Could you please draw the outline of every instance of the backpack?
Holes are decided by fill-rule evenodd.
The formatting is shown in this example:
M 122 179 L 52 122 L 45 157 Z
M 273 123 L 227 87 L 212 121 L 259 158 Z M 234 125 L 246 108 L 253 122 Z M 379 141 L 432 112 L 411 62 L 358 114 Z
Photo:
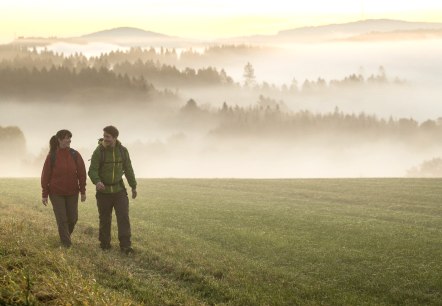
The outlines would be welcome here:
M 98 173 L 100 174 L 100 173 L 105 162 L 105 147 L 102 145 L 101 144 L 103 140 L 103 138 L 100 138 L 98 142 L 100 144 L 99 149 L 100 147 L 100 160 Z M 124 174 L 126 166 L 127 158 L 127 156 L 124 151 L 125 148 L 120 144 L 117 146 L 120 152 L 120 154 L 122 158 L 123 168 L 123 174 Z M 121 185 L 125 190 L 123 179 L 121 179 L 121 180 L 113 184 L 107 184 L 108 186 L 115 185 Z
M 69 151 L 72 157 L 75 162 L 76 166 L 77 165 L 78 153 L 77 151 L 71 148 L 69 148 Z M 56 159 L 56 151 L 52 151 L 50 154 L 51 166 L 52 170 L 54 168 Z
M 124 172 L 125 167 L 126 169 L 127 156 L 124 151 L 125 148 L 121 144 L 117 146 L 120 152 L 121 158 L 122 158 L 123 168 L 123 174 Z M 100 174 L 103 164 L 104 166 L 105 160 L 105 150 L 104 146 L 101 145 L 99 146 L 100 150 L 100 159 L 99 168 L 99 172 Z M 99 144 L 101 143 L 103 139 L 101 137 L 99 140 Z

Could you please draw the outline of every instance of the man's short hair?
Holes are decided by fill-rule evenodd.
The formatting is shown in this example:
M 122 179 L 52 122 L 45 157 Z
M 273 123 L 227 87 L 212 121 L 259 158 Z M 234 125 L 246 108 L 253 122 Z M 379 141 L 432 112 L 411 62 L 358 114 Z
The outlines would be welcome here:
M 119 136 L 119 132 L 117 128 L 113 126 L 107 126 L 102 130 L 105 132 L 111 135 L 115 138 L 117 138 Z

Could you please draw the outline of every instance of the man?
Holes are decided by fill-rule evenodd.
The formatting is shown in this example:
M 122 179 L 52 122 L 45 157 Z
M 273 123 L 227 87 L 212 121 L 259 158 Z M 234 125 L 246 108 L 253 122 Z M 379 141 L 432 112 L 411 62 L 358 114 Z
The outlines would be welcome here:
M 113 126 L 108 126 L 104 128 L 103 139 L 100 139 L 99 144 L 93 153 L 88 173 L 91 180 L 96 186 L 96 196 L 99 215 L 99 236 L 100 246 L 103 250 L 107 250 L 111 248 L 111 231 L 112 211 L 115 207 L 118 229 L 118 235 L 121 251 L 126 254 L 134 253 L 131 244 L 131 232 L 129 216 L 129 202 L 125 186 L 122 177 L 124 174 L 132 190 L 132 199 L 135 199 L 137 195 L 136 186 L 137 184 L 128 151 L 121 143 L 118 139 L 119 131 Z

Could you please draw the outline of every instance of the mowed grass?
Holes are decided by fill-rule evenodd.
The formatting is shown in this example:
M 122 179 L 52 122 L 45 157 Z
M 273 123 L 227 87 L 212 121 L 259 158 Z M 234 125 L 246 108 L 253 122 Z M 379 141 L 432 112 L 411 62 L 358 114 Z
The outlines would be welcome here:
M 153 179 L 139 180 L 139 198 L 129 204 L 135 255 L 125 256 L 119 253 L 115 216 L 113 224 L 113 249 L 105 253 L 98 248 L 98 216 L 92 184 L 88 185 L 88 201 L 79 205 L 79 221 L 73 235 L 73 247 L 68 250 L 59 247 L 57 230 L 51 206 L 41 206 L 39 179 L 0 179 L 0 304 L 9 304 L 162 305 L 381 305 L 402 304 L 442 305 L 442 179 L 345 179 L 315 180 L 233 180 Z

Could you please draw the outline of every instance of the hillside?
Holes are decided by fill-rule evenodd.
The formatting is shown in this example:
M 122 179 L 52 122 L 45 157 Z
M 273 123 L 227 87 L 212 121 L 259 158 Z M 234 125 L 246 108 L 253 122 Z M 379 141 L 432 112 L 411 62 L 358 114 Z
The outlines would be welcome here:
M 399 41 L 414 40 L 437 39 L 442 39 L 442 29 L 430 29 L 426 30 L 413 30 L 403 31 L 381 32 L 372 32 L 364 34 L 354 36 L 349 38 L 343 39 L 343 41 L 358 41 L 362 42 L 385 41 Z
M 46 46 L 51 44 L 63 42 L 64 43 L 78 44 L 97 43 L 103 43 L 129 47 L 140 47 L 161 46 L 175 48 L 185 46 L 191 46 L 196 43 L 199 43 L 196 41 L 170 36 L 163 34 L 132 27 L 121 27 L 117 28 L 94 32 L 76 37 L 53 37 L 49 38 L 43 37 L 19 37 L 10 44 L 16 45 L 35 46 Z
M 367 35 L 371 33 L 393 33 L 397 31 L 439 30 L 442 30 L 442 23 L 409 22 L 405 21 L 384 19 L 374 19 L 370 20 L 364 20 L 347 23 L 305 27 L 283 30 L 274 35 L 260 35 L 237 38 L 233 38 L 232 41 L 253 43 L 262 44 L 271 44 L 305 42 L 319 42 L 349 39 L 356 36 L 363 35 Z M 421 37 L 422 39 L 427 37 Z
M 95 305 L 316 305 L 371 305 L 412 304 L 438 305 L 442 297 L 442 266 L 439 259 L 442 255 L 442 212 L 440 204 L 440 179 L 299 180 L 167 180 L 155 179 L 139 181 L 139 197 L 130 203 L 133 238 L 136 254 L 128 257 L 118 252 L 115 216 L 113 226 L 113 250 L 103 253 L 98 247 L 97 233 L 98 217 L 93 190 L 88 182 L 88 201 L 79 204 L 79 221 L 73 235 L 73 247 L 67 250 L 59 248 L 55 221 L 51 207 L 41 206 L 39 179 L 0 179 L 0 275 L 0 305 L 82 304 Z
M 62 42 L 78 44 L 91 43 L 105 43 L 131 47 L 140 46 L 149 47 L 147 46 L 182 47 L 187 47 L 228 43 L 243 44 L 274 44 L 304 42 L 317 42 L 343 40 L 368 40 L 365 35 L 377 35 L 387 33 L 381 40 L 389 40 L 391 35 L 393 40 L 404 39 L 403 32 L 408 31 L 430 31 L 438 31 L 442 30 L 442 23 L 411 22 L 398 20 L 380 19 L 373 19 L 369 20 L 362 20 L 348 23 L 303 27 L 283 30 L 273 35 L 254 35 L 243 37 L 235 37 L 210 41 L 194 39 L 185 39 L 164 34 L 131 27 L 121 27 L 99 31 L 75 37 L 60 38 L 54 37 L 20 37 L 11 43 L 17 45 L 38 46 L 44 46 L 58 42 Z M 434 35 L 424 35 L 414 35 L 414 39 L 425 39 L 434 38 Z M 392 35 L 398 31 L 398 36 Z M 437 39 L 441 36 L 437 35 Z
M 131 37 L 132 38 L 157 38 L 161 37 L 164 38 L 168 38 L 169 36 L 162 34 L 131 27 L 121 27 L 117 28 L 111 29 L 92 33 L 81 36 L 81 37 L 94 40 L 95 39 L 104 39 L 102 38 L 109 39 L 107 38 L 114 39 L 123 39 Z

